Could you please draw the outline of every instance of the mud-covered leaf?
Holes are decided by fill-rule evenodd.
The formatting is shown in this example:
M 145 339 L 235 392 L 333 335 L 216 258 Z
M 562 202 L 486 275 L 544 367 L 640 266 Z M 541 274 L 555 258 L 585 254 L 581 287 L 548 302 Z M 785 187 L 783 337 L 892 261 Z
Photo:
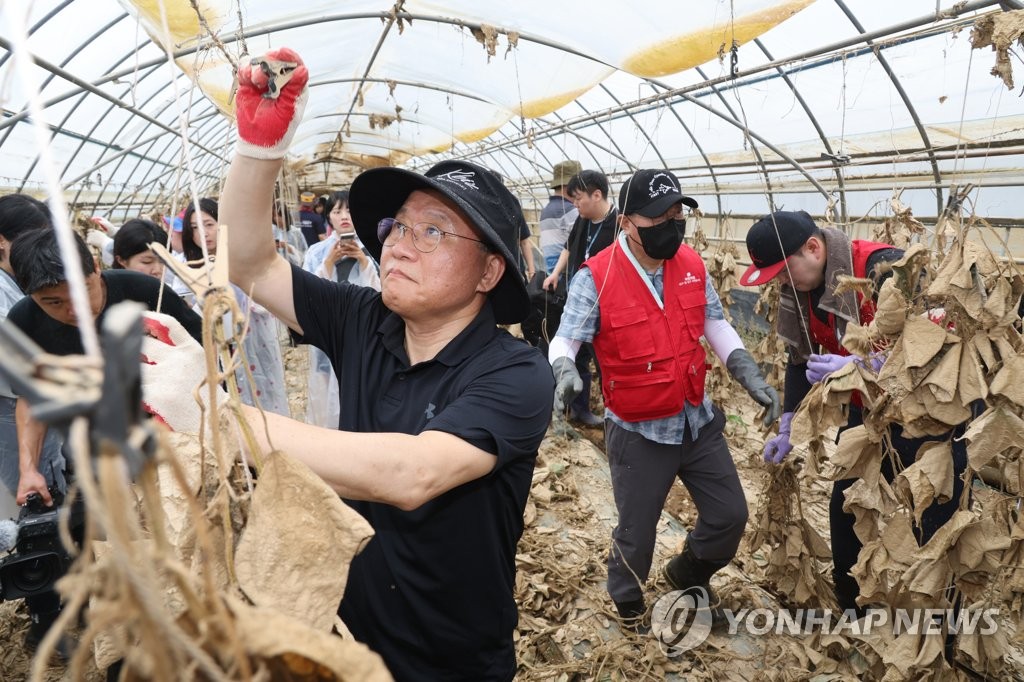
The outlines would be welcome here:
M 1000 568 L 1003 551 L 1012 547 L 1008 528 L 991 517 L 984 517 L 979 522 L 964 529 L 955 543 L 956 556 L 960 564 L 958 572 L 981 571 L 992 573 Z
M 970 466 L 975 470 L 979 470 L 1008 448 L 1021 445 L 1024 441 L 1024 420 L 1004 407 L 992 407 L 972 422 L 963 437 L 969 441 L 967 449 Z
M 1003 365 L 992 381 L 990 388 L 991 392 L 1008 398 L 1018 405 L 1024 406 L 1024 356 L 1014 355 L 1004 359 Z
M 975 344 L 973 342 L 964 344 L 960 358 L 960 366 L 958 376 L 958 387 L 961 398 L 966 405 L 976 400 L 986 398 L 989 392 L 983 369 L 979 361 Z
M 831 459 L 832 464 L 838 468 L 831 477 L 834 481 L 851 478 L 863 478 L 870 484 L 876 482 L 880 474 L 882 455 L 881 443 L 875 442 L 865 425 L 862 424 L 845 430 L 840 434 L 839 442 L 835 453 Z
M 855 516 L 854 530 L 863 544 L 878 537 L 879 519 L 888 516 L 896 509 L 897 501 L 893 492 L 887 481 L 880 479 L 875 484 L 870 484 L 862 479 L 857 479 L 844 493 L 843 510 Z
M 896 491 L 903 497 L 911 502 L 916 522 L 920 524 L 922 514 L 933 501 L 944 502 L 951 500 L 953 492 L 953 467 L 951 442 L 947 441 L 925 443 L 918 451 L 916 461 L 897 476 L 895 484 Z
M 361 643 L 343 639 L 328 632 L 310 627 L 300 620 L 284 615 L 275 609 L 249 606 L 235 599 L 229 599 L 228 604 L 234 616 L 238 639 L 255 665 L 268 671 L 271 679 L 310 682 L 389 682 L 392 678 L 379 655 Z
M 962 343 L 947 344 L 939 361 L 925 379 L 923 383 L 929 388 L 936 399 L 941 402 L 950 402 L 958 387 Z
M 922 367 L 932 360 L 941 350 L 946 339 L 946 331 L 926 318 L 916 317 L 907 320 L 903 334 L 903 347 L 906 357 L 906 366 L 911 368 Z
M 880 290 L 874 320 L 874 325 L 880 333 L 890 336 L 895 336 L 901 332 L 906 321 L 907 307 L 907 299 L 897 286 L 895 278 L 889 278 L 883 284 Z
M 274 608 L 323 632 L 330 632 L 347 580 L 349 563 L 374 533 L 365 519 L 342 501 L 336 493 L 304 464 L 278 450 L 267 457 L 254 493 L 248 523 L 240 538 L 236 554 L 235 568 L 240 588 L 258 606 Z

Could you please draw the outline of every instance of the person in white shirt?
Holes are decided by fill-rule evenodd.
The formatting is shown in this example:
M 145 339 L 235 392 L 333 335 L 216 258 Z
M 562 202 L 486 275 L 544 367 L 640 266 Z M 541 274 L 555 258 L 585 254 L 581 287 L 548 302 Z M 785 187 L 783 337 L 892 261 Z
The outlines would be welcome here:
M 356 235 L 349 210 L 349 191 L 342 190 L 333 193 L 329 200 L 327 235 L 326 239 L 315 244 L 307 250 L 302 269 L 324 278 L 372 288 L 379 291 L 381 287 L 377 264 L 373 260 Z M 338 427 L 340 414 L 339 384 L 333 368 L 325 353 L 317 348 L 310 346 L 306 418 L 308 423 L 326 427 Z

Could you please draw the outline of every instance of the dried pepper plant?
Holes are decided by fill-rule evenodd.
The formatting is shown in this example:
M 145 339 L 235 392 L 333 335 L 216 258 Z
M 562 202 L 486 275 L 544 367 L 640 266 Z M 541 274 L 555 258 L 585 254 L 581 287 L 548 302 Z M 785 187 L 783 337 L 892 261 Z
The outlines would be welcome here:
M 863 425 L 843 431 L 834 454 L 821 462 L 830 479 L 857 479 L 846 493 L 844 509 L 856 516 L 855 531 L 864 546 L 852 571 L 860 586 L 859 603 L 897 608 L 998 609 L 1003 624 L 994 636 L 957 635 L 955 647 L 974 669 L 995 677 L 1006 672 L 1007 632 L 1019 632 L 1024 599 L 1024 518 L 1021 514 L 1024 428 L 1024 356 L 1019 313 L 1024 277 L 1013 261 L 995 257 L 982 238 L 996 234 L 982 218 L 961 219 L 958 199 L 935 226 L 936 240 L 949 240 L 942 250 L 912 241 L 920 224 L 894 199 L 895 216 L 882 227 L 889 234 L 899 226 L 907 235 L 909 247 L 878 292 L 878 314 L 868 326 L 850 325 L 842 344 L 851 352 L 865 357 L 882 349 L 886 360 L 876 374 L 870 363 L 852 363 L 813 387 L 793 419 L 792 444 L 820 445 L 847 421 L 849 401 L 858 394 L 865 408 Z M 907 675 L 917 677 L 949 673 L 940 638 L 902 634 L 894 639 L 864 638 L 859 642 L 876 676 Z M 996 485 L 972 497 L 970 484 L 957 501 L 958 511 L 920 548 L 913 527 L 929 504 L 953 499 L 953 437 L 967 440 L 967 482 L 996 481 Z M 921 446 L 913 464 L 903 469 L 890 444 L 890 427 L 898 423 L 908 437 L 939 437 Z M 890 484 L 881 473 L 886 458 L 896 475 Z
M 145 462 L 135 484 L 127 480 L 121 452 L 111 449 L 89 455 L 88 425 L 82 418 L 73 425 L 71 434 L 80 494 L 88 507 L 84 547 L 68 575 L 57 584 L 68 606 L 41 645 L 32 670 L 33 680 L 43 680 L 47 660 L 60 636 L 88 604 L 87 623 L 69 667 L 69 679 L 84 680 L 87 657 L 92 653 L 101 669 L 118 660 L 124 661 L 120 680 L 390 680 L 380 658 L 360 644 L 331 633 L 345 628 L 335 616 L 350 560 L 372 534 L 370 527 L 309 469 L 278 450 L 261 457 L 252 431 L 241 415 L 235 368 L 248 366 L 241 351 L 245 322 L 230 290 L 214 287 L 204 293 L 204 342 L 207 371 L 206 385 L 196 389 L 195 397 L 205 408 L 206 428 L 199 434 L 161 432 L 156 456 Z M 254 487 L 247 468 L 239 464 L 242 447 L 252 455 L 259 476 Z M 221 382 L 228 384 L 228 399 L 219 407 L 212 393 Z M 222 332 L 225 313 L 237 322 L 226 337 Z

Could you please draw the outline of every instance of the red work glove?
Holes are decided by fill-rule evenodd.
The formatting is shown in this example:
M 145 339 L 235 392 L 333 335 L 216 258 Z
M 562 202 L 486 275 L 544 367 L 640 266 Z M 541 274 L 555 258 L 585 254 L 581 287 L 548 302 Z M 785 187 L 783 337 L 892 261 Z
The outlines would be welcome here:
M 176 319 L 165 314 L 145 312 L 142 319 L 146 333 L 142 346 L 141 382 L 144 408 L 175 431 L 198 434 L 201 420 L 201 410 L 195 396 L 198 386 L 199 399 L 205 403 L 209 394 L 205 385 L 206 375 L 206 359 L 203 347 L 195 341 Z M 227 395 L 218 385 L 217 392 L 217 403 L 222 404 Z
M 102 216 L 97 215 L 92 217 L 88 220 L 94 224 L 96 228 L 103 231 L 109 237 L 113 238 L 120 228 L 114 225 L 108 220 Z
M 238 154 L 259 159 L 279 159 L 285 155 L 298 124 L 301 120 L 308 95 L 308 70 L 297 53 L 287 48 L 280 48 L 255 59 L 256 65 L 244 58 L 238 74 L 238 88 L 235 99 L 236 116 L 239 138 L 236 150 Z M 289 62 L 297 65 L 290 74 L 290 79 L 281 87 L 276 97 L 269 96 L 274 93 L 269 78 L 259 64 L 259 59 L 274 62 Z

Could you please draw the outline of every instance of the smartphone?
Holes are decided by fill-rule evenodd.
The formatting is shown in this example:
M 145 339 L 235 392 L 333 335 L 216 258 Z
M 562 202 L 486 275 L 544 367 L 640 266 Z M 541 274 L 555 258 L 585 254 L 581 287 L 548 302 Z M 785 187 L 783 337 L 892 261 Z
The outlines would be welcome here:
M 347 233 L 345 234 L 338 234 L 338 239 L 341 240 L 351 240 L 355 239 L 355 233 Z

